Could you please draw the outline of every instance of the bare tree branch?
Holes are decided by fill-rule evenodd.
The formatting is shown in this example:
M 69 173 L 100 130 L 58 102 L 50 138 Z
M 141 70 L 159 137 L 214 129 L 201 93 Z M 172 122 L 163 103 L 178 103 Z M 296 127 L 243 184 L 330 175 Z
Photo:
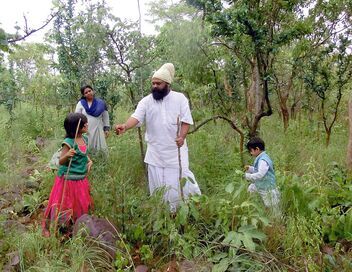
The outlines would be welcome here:
M 216 39 L 219 41 L 215 42 L 213 42 L 209 45 L 219 46 L 217 45 L 223 46 L 231 51 L 235 53 L 235 54 L 239 59 L 243 59 L 243 57 L 241 53 L 240 53 L 236 47 L 232 47 L 224 41 L 219 38 Z M 244 58 L 251 64 L 254 62 L 249 58 L 245 56 Z
M 207 119 L 202 122 L 192 130 L 187 133 L 190 134 L 191 134 L 195 132 L 203 126 L 209 122 L 217 119 L 221 119 L 226 121 L 235 131 L 239 133 L 240 137 L 240 153 L 242 165 L 244 162 L 243 154 L 244 138 L 244 134 L 236 125 L 233 121 L 226 117 L 225 116 L 217 115 L 218 116 L 214 116 Z
M 114 59 L 115 57 L 116 62 L 126 73 L 128 72 L 132 72 L 132 71 L 128 65 L 129 64 L 126 64 L 124 60 L 122 51 L 121 50 L 120 46 L 115 38 L 113 33 L 111 32 L 108 33 L 114 45 L 118 52 L 120 60 L 119 61 L 116 55 L 113 55 Z
M 27 18 L 24 16 L 25 25 L 24 34 L 23 36 L 16 36 L 12 38 L 9 38 L 7 41 L 9 44 L 18 42 L 25 39 L 34 33 L 39 31 L 44 28 L 57 16 L 58 12 L 51 14 L 49 18 L 45 21 L 43 25 L 38 28 L 34 29 L 30 29 L 28 26 Z

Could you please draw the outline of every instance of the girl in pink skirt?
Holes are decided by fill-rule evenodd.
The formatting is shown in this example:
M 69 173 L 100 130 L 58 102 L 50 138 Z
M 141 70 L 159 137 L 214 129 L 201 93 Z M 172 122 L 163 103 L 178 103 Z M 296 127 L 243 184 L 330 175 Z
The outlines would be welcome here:
M 50 236 L 49 228 L 51 222 L 55 222 L 55 229 L 58 225 L 69 227 L 82 215 L 87 213 L 93 205 L 90 193 L 90 187 L 87 176 L 93 163 L 87 155 L 88 138 L 84 135 L 88 130 L 88 121 L 85 115 L 78 113 L 69 113 L 64 122 L 64 127 L 66 131 L 66 135 L 62 145 L 62 149 L 59 161 L 60 166 L 52 189 L 50 195 L 48 205 L 45 211 L 42 225 L 44 236 Z

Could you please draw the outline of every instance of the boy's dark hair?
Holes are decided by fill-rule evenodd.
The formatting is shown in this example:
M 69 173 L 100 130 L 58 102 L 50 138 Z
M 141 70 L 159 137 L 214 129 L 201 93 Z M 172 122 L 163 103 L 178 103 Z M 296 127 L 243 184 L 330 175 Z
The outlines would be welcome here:
M 84 97 L 84 92 L 86 88 L 90 88 L 91 90 L 95 90 L 89 85 L 83 85 L 80 89 L 80 91 L 83 97 Z
M 251 149 L 255 149 L 258 148 L 263 151 L 265 150 L 265 144 L 263 140 L 261 138 L 257 137 L 254 137 L 250 139 L 246 145 L 246 146 L 249 152 Z
M 86 116 L 80 113 L 69 113 L 65 119 L 64 122 L 64 126 L 66 133 L 65 139 L 66 138 L 75 138 L 76 131 L 79 120 L 80 118 L 81 120 L 79 130 L 83 128 L 84 126 L 88 121 Z

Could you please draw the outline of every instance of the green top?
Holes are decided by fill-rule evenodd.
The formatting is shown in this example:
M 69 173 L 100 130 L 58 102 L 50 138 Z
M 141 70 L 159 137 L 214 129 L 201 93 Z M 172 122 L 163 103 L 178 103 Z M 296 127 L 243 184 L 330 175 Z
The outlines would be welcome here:
M 76 152 L 76 153 L 72 158 L 71 167 L 70 165 L 70 170 L 67 176 L 66 176 L 67 180 L 79 180 L 84 179 L 87 173 L 87 166 L 88 160 L 87 151 L 88 151 L 86 146 L 86 151 L 87 152 L 82 152 L 79 148 L 76 142 L 75 144 L 73 138 L 65 138 L 61 146 L 65 145 L 69 146 L 71 148 L 73 147 Z M 66 175 L 69 163 L 69 159 L 65 164 L 59 166 L 58 172 L 58 176 Z M 84 134 L 83 136 L 83 140 L 84 138 L 85 145 L 88 146 L 88 139 Z

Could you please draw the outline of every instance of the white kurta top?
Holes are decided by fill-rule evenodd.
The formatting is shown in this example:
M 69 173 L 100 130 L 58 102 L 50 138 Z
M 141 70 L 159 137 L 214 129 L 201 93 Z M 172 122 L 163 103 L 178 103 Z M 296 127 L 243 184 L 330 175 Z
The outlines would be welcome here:
M 259 160 L 258 166 L 258 170 L 256 173 L 253 166 L 250 166 L 248 170 L 245 174 L 245 178 L 250 181 L 255 181 L 260 179 L 264 177 L 268 171 L 269 170 L 269 166 L 267 162 L 264 160 Z
M 192 125 L 193 121 L 190 110 L 187 98 L 181 93 L 170 91 L 170 93 L 160 101 L 156 101 L 151 94 L 143 98 L 139 103 L 132 117 L 138 120 L 140 124 L 146 123 L 146 130 L 145 139 L 147 143 L 147 150 L 145 158 L 145 162 L 151 165 L 159 167 L 179 168 L 178 153 L 178 149 L 175 141 L 177 132 L 177 118 L 179 117 L 180 122 L 186 123 Z M 181 148 L 180 147 L 181 155 L 182 168 L 188 169 L 189 165 L 188 158 L 188 149 L 186 140 Z
M 76 106 L 75 112 L 84 114 L 87 117 L 88 121 L 88 144 L 90 149 L 97 150 L 106 150 L 107 146 L 105 138 L 104 129 L 103 131 L 104 126 L 110 126 L 109 121 L 109 115 L 107 111 L 104 111 L 100 116 L 96 117 L 92 116 L 88 114 L 87 113 L 80 101 L 79 101 Z

